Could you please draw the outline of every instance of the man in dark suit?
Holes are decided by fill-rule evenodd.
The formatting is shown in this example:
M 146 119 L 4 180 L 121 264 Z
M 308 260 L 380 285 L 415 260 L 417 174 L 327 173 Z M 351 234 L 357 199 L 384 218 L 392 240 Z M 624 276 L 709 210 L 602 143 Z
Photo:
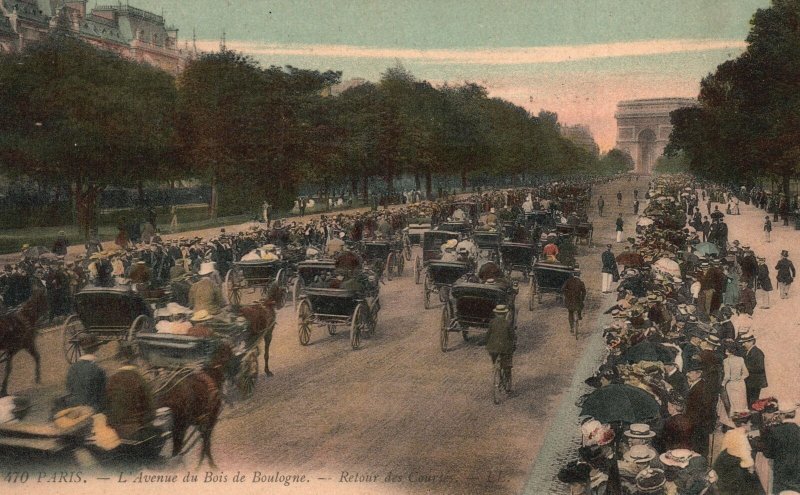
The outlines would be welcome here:
M 764 455 L 768 458 L 773 460 L 773 489 L 772 493 L 795 492 L 800 491 L 800 426 L 792 422 L 784 422 L 780 411 L 775 410 L 778 406 L 770 403 L 763 413 L 763 419 L 766 425 L 761 435 L 761 445 Z
M 582 319 L 582 313 L 587 292 L 584 282 L 579 278 L 580 272 L 576 270 L 571 277 L 566 280 L 562 288 L 565 306 L 568 311 L 568 316 L 571 333 L 575 331 L 576 313 L 578 321 Z
M 618 277 L 618 269 L 615 256 L 612 250 L 612 245 L 608 243 L 606 252 L 605 250 L 601 256 L 602 266 L 602 289 L 603 293 L 611 293 L 611 284 L 612 280 Z
M 689 388 L 686 404 L 686 415 L 692 425 L 692 433 L 691 438 L 692 450 L 704 456 L 708 454 L 709 436 L 713 431 L 716 425 L 716 397 L 713 392 L 703 378 L 703 371 L 699 361 L 692 359 L 686 371 Z
M 664 421 L 664 429 L 659 441 L 663 451 L 678 449 L 692 449 L 692 435 L 693 425 L 690 419 L 684 414 L 685 404 L 683 397 L 673 391 L 669 396 L 667 407 L 670 416 Z
M 67 407 L 84 406 L 90 406 L 96 411 L 100 411 L 104 404 L 105 399 L 106 373 L 96 362 L 95 352 L 100 344 L 98 338 L 93 334 L 85 333 L 80 336 L 79 344 L 82 354 L 80 358 L 69 367 L 65 384 L 69 395 L 64 400 L 63 405 Z
M 677 363 L 672 362 L 668 363 L 664 363 L 665 371 L 665 381 L 671 386 L 674 393 L 681 397 L 685 397 L 688 391 L 688 383 L 686 377 L 682 372 L 678 370 Z M 681 403 L 682 406 L 685 405 Z
M 498 305 L 494 310 L 494 317 L 487 331 L 485 348 L 490 355 L 493 365 L 497 359 L 500 359 L 500 365 L 503 369 L 510 384 L 513 364 L 513 354 L 516 348 L 516 343 L 517 339 L 515 329 L 508 316 L 510 309 L 504 305 Z M 511 394 L 510 389 L 507 393 Z
M 761 389 L 767 387 L 768 385 L 765 369 L 765 357 L 763 352 L 756 345 L 755 337 L 751 334 L 745 334 L 739 337 L 739 341 L 743 347 L 744 351 L 744 361 L 749 375 L 745 380 L 747 401 L 748 405 L 751 405 L 760 398 Z

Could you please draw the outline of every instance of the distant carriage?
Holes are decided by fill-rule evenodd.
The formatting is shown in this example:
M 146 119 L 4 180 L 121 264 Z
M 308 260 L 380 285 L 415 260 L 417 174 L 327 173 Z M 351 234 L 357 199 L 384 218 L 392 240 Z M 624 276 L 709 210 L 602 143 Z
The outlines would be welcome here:
M 590 222 L 581 222 L 576 226 L 575 231 L 576 242 L 584 240 L 589 247 L 593 247 L 593 224 Z
M 473 201 L 458 201 L 450 203 L 449 212 L 451 218 L 455 211 L 459 209 L 464 212 L 467 222 L 474 226 L 478 224 L 482 212 L 480 203 Z
M 455 261 L 453 262 L 434 260 L 428 262 L 426 266 L 426 273 L 424 281 L 424 301 L 425 309 L 432 308 L 431 299 L 431 294 L 438 294 L 440 301 L 444 302 L 447 300 L 449 288 L 458 280 L 463 276 L 471 271 L 471 266 L 467 263 Z
M 532 243 L 503 242 L 500 247 L 501 263 L 502 268 L 509 276 L 515 271 L 521 272 L 526 278 L 530 277 L 537 258 L 538 246 Z
M 321 260 L 307 260 L 299 262 L 296 267 L 296 277 L 293 283 L 292 298 L 293 296 L 293 304 L 296 308 L 299 299 L 306 287 L 310 287 L 323 278 L 331 276 L 336 270 L 335 261 L 331 259 L 325 259 Z
M 87 333 L 94 334 L 101 344 L 117 341 L 133 341 L 138 333 L 148 331 L 153 328 L 153 311 L 150 305 L 140 294 L 125 287 L 114 287 L 112 288 L 86 288 L 74 295 L 76 314 L 68 317 L 63 326 L 63 351 L 68 362 L 74 363 L 81 357 L 81 349 L 79 343 L 81 335 Z
M 314 325 L 326 326 L 329 335 L 336 335 L 337 327 L 345 325 L 350 326 L 350 343 L 352 350 L 360 348 L 362 338 L 372 336 L 376 330 L 380 306 L 378 282 L 374 275 L 365 288 L 360 291 L 344 288 L 307 288 L 303 293 L 297 307 L 297 321 L 299 341 L 301 345 L 305 346 L 309 344 L 311 337 L 311 330 Z
M 392 280 L 395 276 L 400 277 L 403 272 L 405 264 L 404 252 L 402 242 L 394 240 L 372 240 L 370 241 L 363 241 L 360 246 L 362 258 L 365 265 L 374 268 L 375 272 L 386 276 L 387 280 Z
M 530 281 L 530 288 L 529 309 L 533 311 L 534 305 L 534 299 L 538 299 L 538 303 L 542 303 L 542 294 L 550 293 L 557 294 L 560 299 L 564 283 L 578 271 L 577 267 L 570 266 L 557 263 L 536 262 L 533 268 L 533 276 Z
M 504 237 L 501 232 L 493 231 L 475 231 L 472 235 L 472 239 L 479 251 L 482 259 L 490 261 L 500 261 L 500 246 Z
M 233 267 L 226 273 L 225 281 L 226 296 L 230 304 L 236 306 L 241 305 L 241 294 L 243 290 L 260 291 L 262 296 L 266 296 L 272 285 L 277 285 L 281 290 L 276 306 L 279 310 L 283 306 L 285 294 L 290 276 L 287 262 L 280 260 L 253 260 L 251 261 L 240 261 L 233 263 Z
M 429 219 L 416 219 L 416 222 L 409 223 L 407 227 L 403 231 L 403 244 L 406 261 L 411 261 L 412 253 L 412 248 L 415 246 L 421 246 L 423 233 L 431 229 L 432 225 Z
M 495 316 L 494 310 L 497 305 L 507 305 L 510 309 L 508 316 L 511 320 L 512 326 L 516 325 L 515 297 L 517 292 L 516 287 L 507 287 L 502 285 L 464 281 L 459 281 L 450 288 L 448 300 L 443 307 L 440 328 L 440 347 L 442 352 L 446 352 L 448 348 L 449 336 L 450 332 L 460 332 L 466 341 L 470 331 L 486 332 L 492 320 Z
M 450 240 L 460 240 L 463 236 L 458 232 L 454 232 L 443 230 L 433 230 L 422 233 L 422 254 L 414 256 L 414 263 L 413 263 L 415 283 L 420 284 L 424 280 L 423 275 L 429 262 L 440 259 L 442 256 L 441 246 Z

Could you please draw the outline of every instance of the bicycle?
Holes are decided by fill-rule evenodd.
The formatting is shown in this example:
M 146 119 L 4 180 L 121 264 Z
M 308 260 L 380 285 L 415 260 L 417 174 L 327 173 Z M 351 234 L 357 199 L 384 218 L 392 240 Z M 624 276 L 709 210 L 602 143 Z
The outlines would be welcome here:
M 511 390 L 511 378 L 507 373 L 507 368 L 501 367 L 501 357 L 498 356 L 493 365 L 493 401 L 495 405 L 500 404 L 503 394 L 508 395 Z

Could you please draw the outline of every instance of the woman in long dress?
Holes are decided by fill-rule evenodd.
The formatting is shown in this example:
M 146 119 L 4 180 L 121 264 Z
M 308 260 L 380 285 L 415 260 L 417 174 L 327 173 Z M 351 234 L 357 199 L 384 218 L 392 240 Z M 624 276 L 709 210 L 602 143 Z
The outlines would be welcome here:
M 736 412 L 745 412 L 749 410 L 746 397 L 746 387 L 744 381 L 749 375 L 743 358 L 735 354 L 735 344 L 729 343 L 725 347 L 725 358 L 723 362 L 724 375 L 722 384 L 724 387 L 729 400 L 729 413 L 732 414 Z
M 738 263 L 734 261 L 732 265 L 727 268 L 726 273 L 728 280 L 726 288 L 723 297 L 723 303 L 735 308 L 739 301 L 739 283 L 741 276 L 741 270 L 738 265 Z

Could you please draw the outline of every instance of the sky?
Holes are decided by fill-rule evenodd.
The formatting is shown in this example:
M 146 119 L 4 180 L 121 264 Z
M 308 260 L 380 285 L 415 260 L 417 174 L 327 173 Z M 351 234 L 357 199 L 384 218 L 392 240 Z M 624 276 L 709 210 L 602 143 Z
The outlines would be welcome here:
M 769 0 L 294 0 L 128 0 L 131 5 L 165 15 L 167 23 L 180 28 L 179 39 L 190 42 L 194 31 L 198 48 L 210 51 L 218 49 L 224 31 L 227 47 L 251 55 L 263 65 L 289 65 L 311 69 L 343 71 L 342 80 L 359 77 L 374 81 L 389 67 L 401 64 L 418 78 L 435 84 L 476 82 L 486 86 L 490 95 L 507 99 L 537 114 L 542 109 L 558 113 L 561 123 L 589 125 L 602 150 L 612 149 L 616 135 L 614 113 L 619 100 L 660 97 L 697 97 L 700 79 L 726 60 L 737 57 L 744 48 L 751 18 L 756 9 L 769 7 Z

